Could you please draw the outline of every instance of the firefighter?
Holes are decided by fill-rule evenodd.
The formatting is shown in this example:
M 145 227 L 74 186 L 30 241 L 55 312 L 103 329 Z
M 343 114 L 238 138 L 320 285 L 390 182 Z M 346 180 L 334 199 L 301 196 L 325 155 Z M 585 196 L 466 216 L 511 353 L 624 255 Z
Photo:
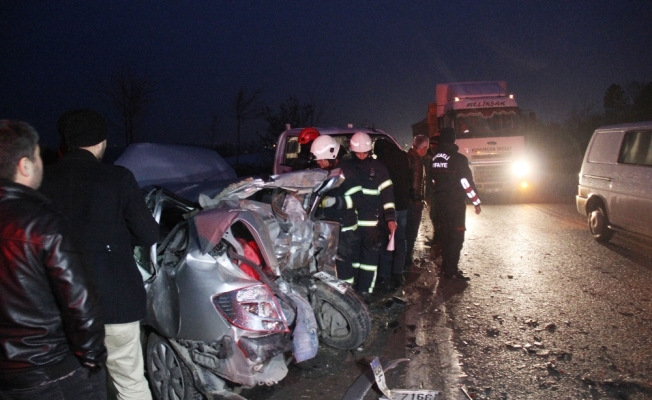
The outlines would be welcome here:
M 338 244 L 338 256 L 336 261 L 338 278 L 354 285 L 354 270 L 352 264 L 352 249 L 357 247 L 358 237 L 358 231 L 357 218 L 354 206 L 354 197 L 358 191 L 351 186 L 351 180 L 345 178 L 353 173 L 348 166 L 342 165 L 341 160 L 343 150 L 337 141 L 328 135 L 322 135 L 315 139 L 311 146 L 311 153 L 316 164 L 324 170 L 331 170 L 335 168 L 340 168 L 345 179 L 340 186 L 329 191 L 327 196 L 323 198 L 320 204 L 324 219 L 337 222 L 341 225 Z
M 368 302 L 373 291 L 377 274 L 381 245 L 383 241 L 383 235 L 393 234 L 397 226 L 396 220 L 392 182 L 386 167 L 372 156 L 372 141 L 369 135 L 363 132 L 357 132 L 350 138 L 350 149 L 353 154 L 350 160 L 342 161 L 343 170 L 350 171 L 345 179 L 350 180 L 350 194 L 359 194 L 355 203 L 355 208 L 357 215 L 359 240 L 352 254 L 352 261 L 355 272 L 355 288 Z
M 468 161 L 466 157 L 458 152 L 459 147 L 455 144 L 455 131 L 451 128 L 445 128 L 440 131 L 439 144 L 430 164 L 431 172 L 430 177 L 434 185 L 433 190 L 433 202 L 437 211 L 436 216 L 438 225 L 441 230 L 442 266 L 443 277 L 447 279 L 458 279 L 466 281 L 471 280 L 458 270 L 458 264 L 461 250 L 463 246 L 465 231 L 466 199 L 468 197 L 475 208 L 475 214 L 481 214 L 480 200 L 476 191 Z

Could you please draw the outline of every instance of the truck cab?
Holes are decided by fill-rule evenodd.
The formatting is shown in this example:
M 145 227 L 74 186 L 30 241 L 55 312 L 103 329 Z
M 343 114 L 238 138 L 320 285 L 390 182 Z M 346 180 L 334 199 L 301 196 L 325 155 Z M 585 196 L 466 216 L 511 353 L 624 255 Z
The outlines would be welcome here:
M 305 128 L 289 128 L 280 135 L 277 142 L 273 170 L 274 175 L 292 171 L 296 169 L 300 169 L 302 155 L 309 155 L 309 149 L 299 143 L 298 139 L 299 133 Z M 397 141 L 390 135 L 383 131 L 378 129 L 360 128 L 354 128 L 350 125 L 346 128 L 341 128 L 333 127 L 327 128 L 315 127 L 321 135 L 329 135 L 335 139 L 339 144 L 348 150 L 349 148 L 349 141 L 352 135 L 357 132 L 363 132 L 368 134 L 374 142 L 379 138 L 385 138 L 400 147 Z
M 435 136 L 442 128 L 449 127 L 455 130 L 459 151 L 468 158 L 478 192 L 485 194 L 510 194 L 525 195 L 531 188 L 533 176 L 532 160 L 526 155 L 525 134 L 535 117 L 533 112 L 525 112 L 520 109 L 513 95 L 507 91 L 506 81 L 479 81 L 436 84 L 436 102 L 429 104 L 426 122 L 429 136 Z

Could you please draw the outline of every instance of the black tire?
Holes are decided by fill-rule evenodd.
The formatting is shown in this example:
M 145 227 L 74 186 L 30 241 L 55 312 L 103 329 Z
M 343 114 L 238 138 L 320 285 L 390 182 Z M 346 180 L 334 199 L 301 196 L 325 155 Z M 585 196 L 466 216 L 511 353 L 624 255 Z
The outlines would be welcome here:
M 333 348 L 345 350 L 355 349 L 363 343 L 371 331 L 371 320 L 368 308 L 360 296 L 356 294 L 354 290 L 349 288 L 344 295 L 321 281 L 315 281 L 317 288 L 315 292 L 316 307 L 315 311 L 320 330 L 320 338 L 321 342 Z
M 609 228 L 609 222 L 605 211 L 603 206 L 599 204 L 591 210 L 588 214 L 587 219 L 590 232 L 593 237 L 597 242 L 604 243 L 608 242 L 614 235 L 614 231 Z
M 190 371 L 173 349 L 172 345 L 164 338 L 153 332 L 148 337 L 146 353 L 146 359 L 148 375 L 151 388 L 155 399 L 160 400 L 200 400 L 204 398 L 201 394 L 195 387 L 192 375 Z

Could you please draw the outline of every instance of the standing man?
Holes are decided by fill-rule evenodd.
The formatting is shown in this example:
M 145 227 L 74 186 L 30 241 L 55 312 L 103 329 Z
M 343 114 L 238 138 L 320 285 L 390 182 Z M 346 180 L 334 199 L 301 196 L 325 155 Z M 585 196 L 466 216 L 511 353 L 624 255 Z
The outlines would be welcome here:
M 372 141 L 369 135 L 363 132 L 357 132 L 350 138 L 350 149 L 353 153 L 353 158 L 343 161 L 343 168 L 351 169 L 351 176 L 347 176 L 354 188 L 351 194 L 358 192 L 361 194 L 357 199 L 355 206 L 357 213 L 359 230 L 359 240 L 357 248 L 352 252 L 352 260 L 355 271 L 355 288 L 368 302 L 372 294 L 377 276 L 380 248 L 383 242 L 383 235 L 393 233 L 397 228 L 392 183 L 388 171 L 382 163 L 372 157 Z
M 405 269 L 408 270 L 412 264 L 414 244 L 418 235 L 424 203 L 425 190 L 424 169 L 423 158 L 428 150 L 429 142 L 428 138 L 423 135 L 418 135 L 413 138 L 413 142 L 412 146 L 407 153 L 410 179 L 410 200 L 407 210 L 407 218 L 406 233 L 407 245 L 405 265 Z
M 133 245 L 150 246 L 158 239 L 158 227 L 147 207 L 132 172 L 122 167 L 102 164 L 101 160 L 106 148 L 107 123 L 101 115 L 91 110 L 76 110 L 62 115 L 58 124 L 65 139 L 69 150 L 60 161 L 46 168 L 42 192 L 52 199 L 58 210 L 71 219 L 80 237 L 80 241 L 92 262 L 91 271 L 99 290 L 106 333 L 105 343 L 108 351 L 107 368 L 118 392 L 119 399 L 152 399 L 144 373 L 143 358 L 140 337 L 140 320 L 144 318 L 146 310 L 146 294 L 141 276 L 133 258 Z
M 385 248 L 381 248 L 378 275 L 377 287 L 384 290 L 397 289 L 405 283 L 403 272 L 406 261 L 406 251 L 410 247 L 406 240 L 406 231 L 408 208 L 411 201 L 411 177 L 409 169 L 404 167 L 409 164 L 408 154 L 390 141 L 380 137 L 374 144 L 374 153 L 378 156 L 378 160 L 387 168 L 392 184 L 394 198 L 397 228 L 396 227 L 394 242 L 395 242 L 394 251 L 389 251 Z M 388 238 L 383 238 L 383 246 L 386 247 Z
M 342 152 L 339 143 L 329 135 L 323 135 L 316 138 L 311 146 L 311 153 L 317 165 L 324 170 L 331 170 L 335 168 L 341 168 L 345 180 L 341 185 L 329 191 L 327 196 L 322 199 L 321 208 L 324 218 L 331 221 L 339 222 L 341 226 L 338 243 L 338 256 L 336 262 L 338 275 L 338 279 L 354 284 L 355 271 L 352 265 L 352 250 L 358 246 L 357 218 L 354 203 L 353 193 L 358 191 L 352 187 L 352 181 L 345 178 L 353 174 L 349 167 L 341 163 Z
M 71 238 L 70 232 L 60 214 L 51 207 L 50 201 L 36 191 L 42 181 L 43 167 L 39 152 L 38 135 L 32 127 L 24 122 L 3 120 L 0 126 L 0 399 L 106 399 L 106 373 L 103 367 L 106 355 L 103 324 L 96 290 L 87 274 L 88 264 Z
M 442 270 L 444 278 L 451 279 L 471 280 L 458 270 L 458 264 L 461 250 L 463 246 L 465 231 L 466 197 L 470 199 L 475 208 L 476 215 L 481 213 L 480 200 L 476 193 L 471 171 L 466 157 L 458 152 L 458 146 L 454 144 L 456 138 L 454 128 L 445 128 L 441 130 L 438 149 L 432 160 L 431 167 L 431 177 L 434 183 L 434 193 L 433 198 L 441 231 L 442 257 Z

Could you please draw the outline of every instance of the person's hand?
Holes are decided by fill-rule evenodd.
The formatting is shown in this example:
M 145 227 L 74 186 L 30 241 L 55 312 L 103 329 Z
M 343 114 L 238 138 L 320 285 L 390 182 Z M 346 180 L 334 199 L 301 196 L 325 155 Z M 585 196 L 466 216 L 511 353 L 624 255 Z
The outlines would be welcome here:
M 481 213 L 481 209 L 480 205 L 476 205 L 475 208 L 475 212 L 476 214 L 480 214 Z
M 387 222 L 390 233 L 394 233 L 397 227 L 397 223 L 396 222 L 392 220 Z

